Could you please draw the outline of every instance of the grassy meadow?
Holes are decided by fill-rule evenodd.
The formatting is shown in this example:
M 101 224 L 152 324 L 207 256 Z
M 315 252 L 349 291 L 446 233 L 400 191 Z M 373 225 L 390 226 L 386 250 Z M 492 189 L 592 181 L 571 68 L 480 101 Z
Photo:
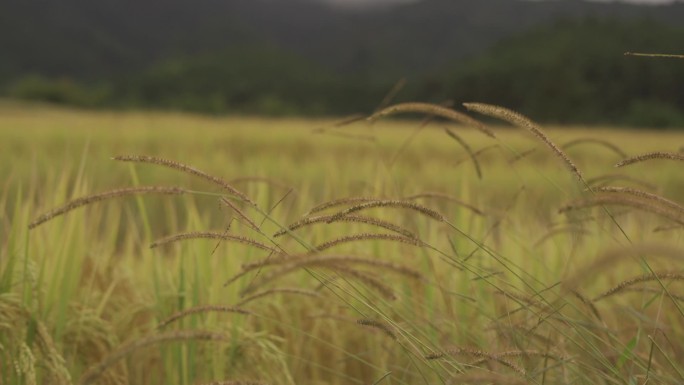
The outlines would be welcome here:
M 247 117 L 211 117 L 159 112 L 94 112 L 3 102 L 0 111 L 0 384 L 321 384 L 675 384 L 684 382 L 684 162 L 656 158 L 616 169 L 615 164 L 628 157 L 655 151 L 679 153 L 684 145 L 684 131 L 655 131 L 584 127 L 548 127 L 544 131 L 584 174 L 581 182 L 556 153 L 528 130 L 470 113 L 489 122 L 497 138 L 445 121 L 395 120 L 400 116 L 336 127 L 334 120 L 266 119 Z M 28 229 L 39 216 L 78 198 L 123 188 L 116 197 L 90 203 Z M 143 186 L 174 186 L 178 189 L 139 193 Z M 113 156 L 150 156 L 123 163 Z M 215 178 L 201 174 L 160 158 L 189 165 Z M 310 223 L 288 228 L 306 217 Z M 249 199 L 231 193 L 226 183 Z M 365 199 L 332 202 L 349 196 Z

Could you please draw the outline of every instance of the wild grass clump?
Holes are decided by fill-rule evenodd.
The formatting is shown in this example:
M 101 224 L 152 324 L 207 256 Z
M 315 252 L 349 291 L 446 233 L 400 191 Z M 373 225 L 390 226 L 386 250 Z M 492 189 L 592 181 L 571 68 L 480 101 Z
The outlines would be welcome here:
M 131 163 L 129 169 L 98 163 L 102 180 L 88 179 L 90 153 L 47 174 L 24 172 L 10 175 L 23 183 L 0 194 L 0 235 L 8 240 L 0 245 L 0 384 L 314 384 L 524 383 L 545 384 L 680 383 L 684 378 L 684 326 L 683 250 L 684 204 L 677 193 L 681 180 L 677 162 L 666 162 L 638 178 L 609 175 L 617 155 L 630 159 L 672 159 L 663 156 L 628 158 L 625 154 L 652 150 L 636 139 L 588 138 L 585 132 L 564 131 L 566 145 L 558 147 L 541 127 L 520 114 L 498 106 L 468 102 L 466 108 L 522 126 L 551 150 L 524 157 L 531 139 L 506 131 L 494 133 L 479 122 L 453 109 L 418 102 L 380 108 L 373 116 L 375 144 L 340 142 L 318 136 L 311 144 L 308 127 L 293 139 L 300 122 L 285 130 L 271 130 L 258 120 L 253 134 L 215 129 L 190 136 L 180 126 L 176 145 L 142 146 L 97 138 L 94 154 L 131 147 L 152 155 L 119 156 L 114 159 Z M 408 112 L 436 116 L 477 128 L 482 132 L 454 132 L 438 130 L 420 129 L 420 136 L 383 126 L 380 117 Z M 106 200 L 85 215 L 57 221 L 36 231 L 35 227 L 83 206 Z M 164 187 L 187 174 L 209 183 L 208 191 L 195 187 Z M 53 202 L 68 202 L 32 221 L 33 213 Z M 560 158 L 582 185 L 558 171 L 553 158 Z M 87 192 L 100 185 L 128 186 L 93 195 Z M 182 199 L 140 199 L 147 194 L 182 195 Z M 474 163 L 472 168 L 454 168 L 454 157 Z M 160 166 L 179 173 L 159 173 L 141 164 Z M 190 158 L 198 166 L 176 162 L 172 158 Z M 598 144 L 610 151 L 597 151 L 584 143 Z M 574 147 L 572 161 L 563 151 Z M 33 169 L 51 168 L 46 161 Z

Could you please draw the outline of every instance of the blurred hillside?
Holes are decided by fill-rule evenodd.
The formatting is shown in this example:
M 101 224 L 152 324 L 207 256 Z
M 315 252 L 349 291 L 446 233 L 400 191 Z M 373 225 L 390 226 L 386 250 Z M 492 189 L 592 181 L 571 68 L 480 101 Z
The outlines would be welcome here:
M 684 3 L 654 7 L 568 0 L 541 2 L 506 0 L 427 0 L 417 3 L 362 10 L 334 8 L 314 0 L 168 0 L 161 2 L 146 0 L 5 0 L 0 5 L 0 88 L 5 96 L 97 107 L 144 107 L 180 109 L 216 113 L 231 112 L 265 114 L 344 114 L 372 110 L 397 80 L 407 76 L 409 84 L 398 97 L 406 101 L 476 100 L 504 104 L 539 119 L 568 123 L 608 123 L 653 126 L 684 126 L 684 86 L 684 62 L 677 60 L 656 60 L 621 56 L 626 51 L 677 53 L 684 52 Z

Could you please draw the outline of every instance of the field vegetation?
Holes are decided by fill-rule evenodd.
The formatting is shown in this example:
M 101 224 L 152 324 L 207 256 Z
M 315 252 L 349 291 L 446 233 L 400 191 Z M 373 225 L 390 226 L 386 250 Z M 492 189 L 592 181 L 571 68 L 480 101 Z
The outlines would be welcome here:
M 509 111 L 478 104 L 456 109 L 489 124 L 453 122 L 465 117 L 421 104 L 397 108 L 416 111 L 342 125 L 332 120 L 236 117 L 218 118 L 175 113 L 82 111 L 4 102 L 0 111 L 0 384 L 520 384 L 675 384 L 684 381 L 684 220 L 683 131 L 658 132 L 586 127 L 542 128 Z M 617 163 L 648 152 L 650 158 L 615 168 Z

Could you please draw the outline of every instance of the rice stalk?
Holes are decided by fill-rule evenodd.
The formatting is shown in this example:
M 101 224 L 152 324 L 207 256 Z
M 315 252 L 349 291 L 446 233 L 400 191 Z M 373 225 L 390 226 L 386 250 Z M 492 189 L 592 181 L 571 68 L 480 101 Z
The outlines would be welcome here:
M 341 222 L 349 222 L 362 223 L 382 228 L 402 235 L 409 238 L 418 238 L 418 236 L 412 232 L 390 222 L 366 216 L 360 216 L 348 215 L 339 220 Z M 287 230 L 281 230 L 273 234 L 273 237 L 278 237 L 286 234 L 290 231 L 296 230 L 300 228 L 319 223 L 327 223 L 334 215 L 325 215 L 323 216 L 316 216 L 305 218 L 292 224 L 287 227 Z
M 583 182 L 584 180 L 581 172 L 568 156 L 554 143 L 550 139 L 542 130 L 539 126 L 526 117 L 514 111 L 498 106 L 479 103 L 463 103 L 468 110 L 474 111 L 509 122 L 515 125 L 528 130 L 551 149 L 566 165 L 577 178 Z
M 399 113 L 422 113 L 437 116 L 475 128 L 491 138 L 495 138 L 494 133 L 481 122 L 467 115 L 446 107 L 439 105 L 426 103 L 412 102 L 407 103 L 402 103 L 387 107 L 375 113 L 368 118 L 369 121 L 374 121 L 383 117 Z
M 124 344 L 104 358 L 101 362 L 87 369 L 83 374 L 79 381 L 79 385 L 87 385 L 94 382 L 112 365 L 139 349 L 149 346 L 167 342 L 200 340 L 209 341 L 230 341 L 230 338 L 222 334 L 205 331 L 189 330 L 184 331 L 176 331 L 150 335 L 146 337 L 137 339 Z
M 238 242 L 261 249 L 266 251 L 277 252 L 277 250 L 253 239 L 241 236 L 225 234 L 224 232 L 189 232 L 169 236 L 156 241 L 150 245 L 150 248 L 154 248 L 176 242 L 185 240 L 202 239 L 215 239 Z
M 667 160 L 684 161 L 684 154 L 679 153 L 665 152 L 651 152 L 649 153 L 642 154 L 625 159 L 615 165 L 618 168 L 633 164 L 650 160 L 661 159 Z
M 81 197 L 68 202 L 62 206 L 52 210 L 40 216 L 29 224 L 29 229 L 33 229 L 39 225 L 66 213 L 80 207 L 105 200 L 113 198 L 138 194 L 155 194 L 178 195 L 185 193 L 185 189 L 178 187 L 154 186 L 140 186 L 110 190 L 105 192 Z
M 453 139 L 462 146 L 469 155 L 473 163 L 478 179 L 482 180 L 482 175 L 481 168 L 479 162 L 476 157 L 471 148 L 463 139 L 450 129 L 446 128 L 445 129 L 446 134 Z
M 168 167 L 206 180 L 219 186 L 231 194 L 238 197 L 242 200 L 253 206 L 257 205 L 252 201 L 243 193 L 231 186 L 228 182 L 221 178 L 212 175 L 188 165 L 182 163 L 153 156 L 139 155 L 128 155 L 126 156 L 118 156 L 111 158 L 114 160 L 127 162 L 146 163 Z
M 158 324 L 157 328 L 161 329 L 178 320 L 191 315 L 203 313 L 214 312 L 236 313 L 239 314 L 248 315 L 252 314 L 248 311 L 241 309 L 237 306 L 233 307 L 218 305 L 204 305 L 187 309 L 176 313 L 170 316 Z

